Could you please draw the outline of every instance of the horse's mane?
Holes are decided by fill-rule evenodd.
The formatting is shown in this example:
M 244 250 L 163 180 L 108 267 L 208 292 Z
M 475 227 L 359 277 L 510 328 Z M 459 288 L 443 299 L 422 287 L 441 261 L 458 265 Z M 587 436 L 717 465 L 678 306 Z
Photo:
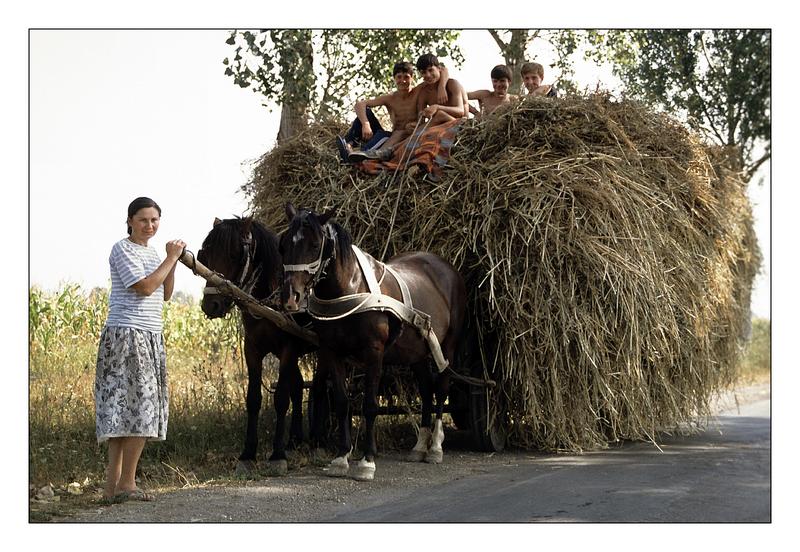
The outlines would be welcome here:
M 352 238 L 348 231 L 334 221 L 329 221 L 336 234 L 336 256 L 344 262 L 351 262 L 354 257 L 352 250 Z M 324 233 L 323 227 L 320 223 L 319 218 L 319 214 L 304 208 L 298 211 L 298 215 L 291 222 L 287 231 L 290 235 L 298 231 L 300 226 L 305 222 L 317 233 L 321 235 Z
M 348 231 L 336 222 L 331 220 L 330 224 L 333 227 L 337 237 L 336 241 L 337 255 L 343 262 L 351 262 L 354 255 L 352 249 L 352 238 Z

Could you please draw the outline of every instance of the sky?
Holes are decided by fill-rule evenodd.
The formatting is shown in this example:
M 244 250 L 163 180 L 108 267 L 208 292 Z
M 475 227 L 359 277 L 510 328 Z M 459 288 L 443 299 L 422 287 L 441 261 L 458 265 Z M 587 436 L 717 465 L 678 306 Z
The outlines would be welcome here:
M 120 38 L 80 41 L 50 33 L 37 44 L 29 28 L 276 27 L 413 27 L 432 22 L 429 2 L 408 1 L 402 14 L 379 9 L 343 10 L 341 5 L 311 0 L 300 10 L 239 0 L 225 2 L 141 0 L 134 7 L 100 0 L 32 1 L 4 6 L 0 39 L 4 56 L 0 109 L 0 172 L 4 189 L 5 268 L 2 282 L 11 284 L 5 299 L 4 341 L 11 345 L 2 411 L 8 423 L 12 454 L 0 456 L 4 472 L 10 474 L 3 524 L 33 543 L 58 538 L 60 547 L 84 546 L 83 536 L 112 538 L 120 551 L 141 548 L 137 539 L 118 540 L 118 527 L 90 527 L 91 533 L 75 525 L 29 525 L 25 505 L 27 458 L 26 392 L 27 388 L 27 287 L 34 281 L 49 287 L 66 280 L 106 286 L 107 255 L 115 236 L 124 236 L 124 214 L 133 184 L 156 197 L 166 213 L 155 246 L 175 235 L 185 238 L 195 250 L 215 217 L 240 213 L 246 202 L 236 191 L 247 176 L 240 164 L 270 148 L 277 130 L 253 93 L 237 89 L 222 73 L 219 61 L 230 52 L 213 34 L 197 31 L 148 32 L 135 44 Z M 632 0 L 612 2 L 532 3 L 435 13 L 435 23 L 452 28 L 525 26 L 530 28 L 723 27 L 773 28 L 773 162 L 769 168 L 776 183 L 770 214 L 769 187 L 754 188 L 757 232 L 766 253 L 771 213 L 774 221 L 774 258 L 764 264 L 774 272 L 759 277 L 753 311 L 763 317 L 772 275 L 773 295 L 772 478 L 773 524 L 759 526 L 686 524 L 671 528 L 668 539 L 652 539 L 650 527 L 632 525 L 624 529 L 631 538 L 620 540 L 617 525 L 505 525 L 502 530 L 484 525 L 451 527 L 417 526 L 411 532 L 441 540 L 442 531 L 470 550 L 535 539 L 540 544 L 584 543 L 598 549 L 631 550 L 645 542 L 651 550 L 672 550 L 677 545 L 711 545 L 731 550 L 748 550 L 778 542 L 794 525 L 797 479 L 795 442 L 797 373 L 792 346 L 797 339 L 796 245 L 797 189 L 793 166 L 798 120 L 795 62 L 796 30 L 785 3 L 729 0 L 722 11 L 713 3 L 677 0 L 666 7 Z M 163 526 L 137 528 L 161 539 L 179 539 L 198 550 L 227 547 L 233 539 L 264 539 L 263 526 Z M 458 75 L 467 87 L 486 87 L 479 74 L 495 63 L 496 46 L 485 39 L 465 56 L 479 67 L 475 78 Z M 352 538 L 354 526 L 302 527 L 304 537 L 328 544 L 331 537 Z M 297 531 L 293 526 L 270 525 L 270 535 L 282 543 Z M 194 293 L 201 285 L 178 273 L 180 287 Z M 382 540 L 381 550 L 397 550 L 409 540 Z M 101 267 L 95 276 L 82 273 L 85 266 Z M 13 263 L 29 259 L 28 273 Z
M 151 243 L 163 257 L 165 241 L 181 237 L 196 253 L 216 217 L 226 218 L 247 213 L 247 198 L 239 191 L 249 175 L 250 163 L 274 146 L 280 111 L 262 106 L 260 96 L 237 86 L 224 73 L 223 59 L 233 53 L 224 30 L 38 30 L 30 33 L 30 251 L 49 250 L 46 256 L 30 255 L 30 284 L 53 291 L 66 283 L 76 283 L 87 289 L 110 286 L 107 258 L 112 244 L 125 236 L 126 205 L 136 196 L 149 196 L 162 207 L 161 227 Z M 489 69 L 503 61 L 493 40 L 485 30 L 464 30 L 460 42 L 467 63 L 452 72 L 468 90 L 490 88 Z M 755 316 L 769 317 L 769 177 L 762 186 L 750 186 L 755 212 L 757 233 L 766 260 L 751 302 Z M 612 88 L 619 84 L 607 68 L 578 63 L 575 76 L 582 85 L 592 87 L 599 81 Z M 176 271 L 175 289 L 199 297 L 205 282 L 181 265 Z M 84 231 L 67 246 L 55 246 L 65 222 L 78 224 Z M 538 58 L 546 67 L 545 83 L 556 77 L 547 67 L 548 53 L 543 50 Z

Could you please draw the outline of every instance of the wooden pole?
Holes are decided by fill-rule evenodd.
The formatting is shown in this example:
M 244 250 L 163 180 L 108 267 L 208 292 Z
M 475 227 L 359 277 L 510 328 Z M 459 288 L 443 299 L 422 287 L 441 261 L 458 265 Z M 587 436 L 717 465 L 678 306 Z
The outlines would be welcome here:
M 318 346 L 318 338 L 316 333 L 301 327 L 289 316 L 261 304 L 248 294 L 244 292 L 231 282 L 212 271 L 196 260 L 194 254 L 185 249 L 179 260 L 196 274 L 205 279 L 211 286 L 216 287 L 220 293 L 233 299 L 242 307 L 255 316 L 268 319 L 281 329 L 310 343 Z

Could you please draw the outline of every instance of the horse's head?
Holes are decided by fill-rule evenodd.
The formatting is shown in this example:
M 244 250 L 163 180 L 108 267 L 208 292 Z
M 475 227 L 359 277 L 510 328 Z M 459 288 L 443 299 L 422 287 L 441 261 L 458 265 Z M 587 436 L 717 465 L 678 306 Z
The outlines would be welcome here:
M 245 287 L 249 280 L 254 279 L 256 268 L 253 261 L 252 217 L 237 219 L 215 220 L 213 227 L 205 239 L 197 256 L 199 262 L 239 287 Z M 208 318 L 217 318 L 225 316 L 233 305 L 232 299 L 219 293 L 216 288 L 207 286 L 204 290 L 201 308 Z
M 328 222 L 333 217 L 335 209 L 321 215 L 309 210 L 303 209 L 297 210 L 291 203 L 287 203 L 286 210 L 289 226 L 280 238 L 279 249 L 284 264 L 284 278 L 281 290 L 281 301 L 286 312 L 298 312 L 308 292 L 323 275 L 326 266 L 335 256 L 334 232 Z

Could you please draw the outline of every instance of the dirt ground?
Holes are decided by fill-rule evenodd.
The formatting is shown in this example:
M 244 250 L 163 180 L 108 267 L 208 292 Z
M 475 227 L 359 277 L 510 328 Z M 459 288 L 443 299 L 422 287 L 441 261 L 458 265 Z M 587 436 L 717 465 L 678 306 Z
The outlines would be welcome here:
M 454 431 L 446 434 L 444 463 L 437 465 L 406 462 L 400 452 L 383 453 L 377 460 L 375 480 L 371 482 L 360 482 L 347 478 L 326 477 L 324 465 L 312 463 L 289 471 L 289 475 L 251 480 L 227 480 L 220 483 L 210 482 L 159 494 L 155 502 L 131 502 L 109 506 L 90 504 L 87 509 L 65 517 L 53 517 L 51 521 L 64 522 L 309 522 L 325 520 L 386 502 L 388 498 L 402 500 L 435 486 L 534 460 L 542 462 L 566 456 L 523 451 L 509 451 L 501 453 L 481 453 L 472 451 L 467 433 Z M 715 411 L 719 412 L 769 397 L 770 389 L 768 382 L 741 388 L 720 398 L 715 405 Z

